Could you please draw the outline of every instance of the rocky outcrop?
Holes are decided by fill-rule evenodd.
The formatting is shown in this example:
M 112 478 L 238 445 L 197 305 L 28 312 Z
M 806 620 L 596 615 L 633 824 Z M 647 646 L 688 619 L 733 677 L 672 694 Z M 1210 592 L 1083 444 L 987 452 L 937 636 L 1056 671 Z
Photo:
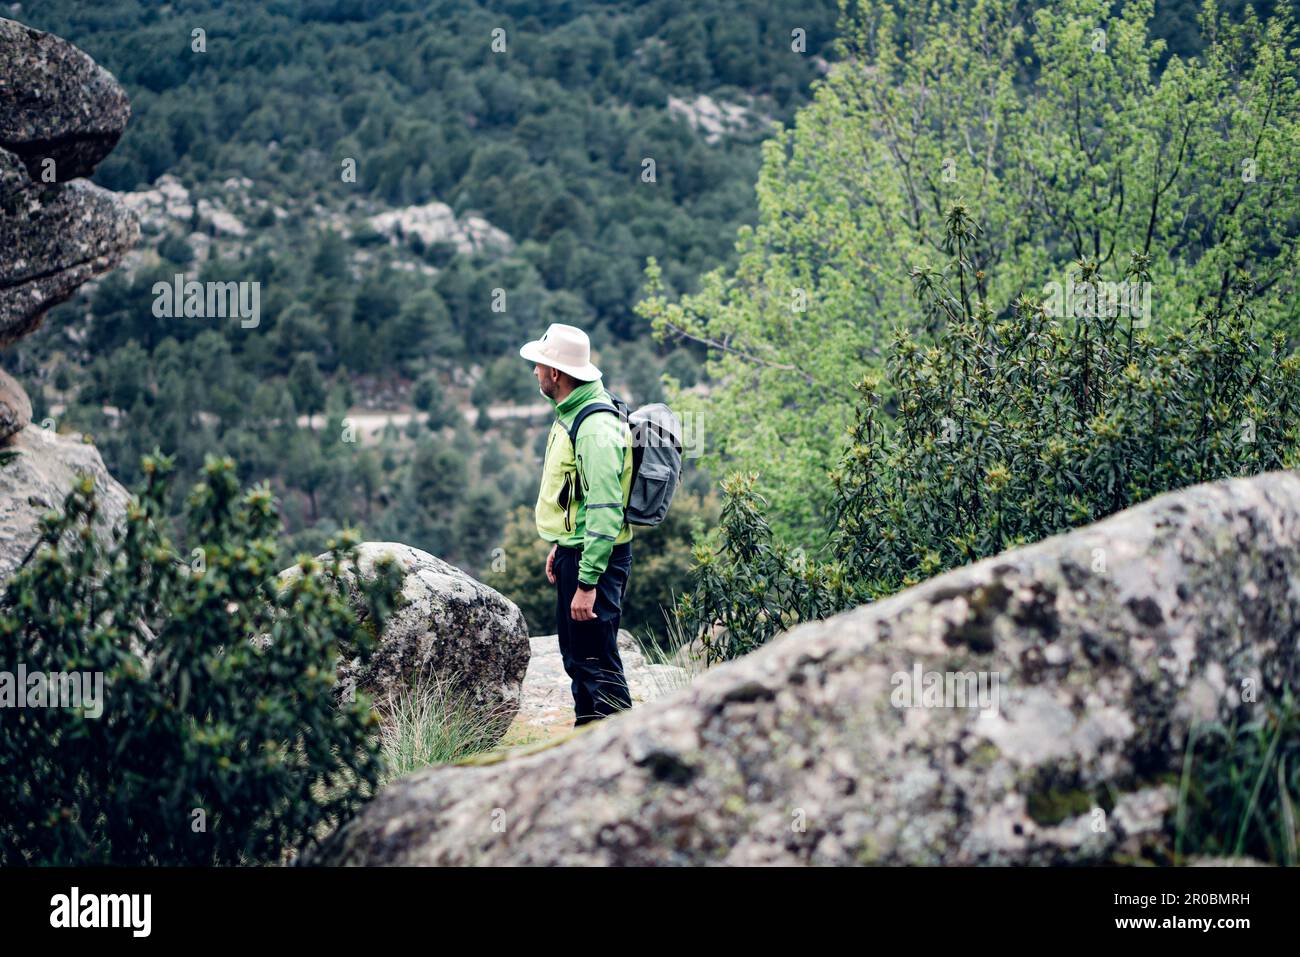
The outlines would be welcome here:
M 0 368 L 0 446 L 4 446 L 9 438 L 31 423 L 32 408 L 29 397 L 16 381 Z
M 114 78 L 80 50 L 63 39 L 7 19 L 0 19 L 0 130 L 0 146 L 24 159 L 34 179 L 40 177 L 39 163 L 48 157 L 56 161 L 60 182 L 89 175 L 116 144 L 130 117 L 129 99 Z
M 112 194 L 76 177 L 88 176 L 119 139 L 130 113 L 127 97 L 115 80 L 82 52 L 62 39 L 0 18 L 0 346 L 7 345 L 33 330 L 50 307 L 69 296 L 82 282 L 114 266 L 139 237 L 135 216 Z M 82 474 L 95 484 L 98 501 L 97 523 L 102 533 L 124 517 L 128 493 L 108 474 L 98 452 L 78 435 L 61 435 L 30 424 L 32 406 L 18 382 L 0 372 L 0 505 L 0 584 L 23 562 L 38 538 L 40 515 L 61 505 Z
M 1169 494 L 1083 529 L 952 572 L 880 602 L 790 632 L 743 659 L 711 670 L 681 692 L 583 729 L 555 747 L 478 766 L 442 766 L 392 783 L 313 857 L 328 864 L 1085 864 L 1117 861 L 1168 847 L 1178 774 L 1192 723 L 1242 712 L 1300 678 L 1300 475 L 1280 473 L 1212 484 Z
M 341 646 L 340 685 L 352 685 L 376 698 L 385 698 L 419 682 L 422 678 L 435 676 L 456 681 L 476 707 L 494 718 L 500 738 L 518 711 L 521 686 L 530 659 L 527 625 L 519 609 L 495 590 L 432 555 L 402 544 L 370 542 L 359 545 L 356 575 L 349 569 L 346 580 L 355 586 L 357 574 L 366 579 L 373 579 L 376 560 L 390 555 L 404 574 L 399 605 L 386 623 L 377 647 L 363 666 L 357 656 L 357 649 L 348 645 Z M 285 581 L 301 573 L 296 566 L 280 574 Z M 354 589 L 351 596 L 358 610 L 364 606 Z
M 49 308 L 68 297 L 82 282 L 115 266 L 140 235 L 136 218 L 113 194 L 82 180 L 115 145 L 130 115 L 126 94 L 111 76 L 66 40 L 0 18 L 0 347 L 33 331 Z
M 124 519 L 129 494 L 108 472 L 97 450 L 76 434 L 62 435 L 38 426 L 29 426 L 16 434 L 1 452 L 8 459 L 0 463 L 0 588 L 24 560 L 39 536 L 41 515 L 50 510 L 62 510 L 65 499 L 80 475 L 89 476 L 95 485 L 97 512 L 96 523 L 102 534 Z
M 377 214 L 368 220 L 371 227 L 394 244 L 416 238 L 427 248 L 439 244 L 450 244 L 458 253 L 469 254 L 490 249 L 511 250 L 514 244 L 509 235 L 480 216 L 470 215 L 458 219 L 451 207 L 444 203 L 434 201 L 424 205 L 408 207 Z
M 696 131 L 704 134 L 705 142 L 715 145 L 725 137 L 756 132 L 767 132 L 780 128 L 780 124 L 770 117 L 759 115 L 749 107 L 735 103 L 719 102 L 709 95 L 701 93 L 692 100 L 687 100 L 670 95 L 667 101 L 667 112 L 682 117 Z

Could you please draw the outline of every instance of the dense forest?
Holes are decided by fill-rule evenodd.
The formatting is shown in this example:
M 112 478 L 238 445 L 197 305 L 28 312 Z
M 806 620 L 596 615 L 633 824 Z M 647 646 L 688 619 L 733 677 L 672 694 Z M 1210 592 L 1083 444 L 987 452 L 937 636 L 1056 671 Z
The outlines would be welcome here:
M 181 199 L 146 211 L 143 250 L 132 262 L 50 316 L 42 332 L 5 357 L 32 391 L 39 419 L 92 434 L 111 469 L 128 484 L 139 480 L 139 457 L 155 448 L 176 455 L 181 476 L 196 476 L 206 454 L 232 454 L 246 483 L 268 479 L 282 500 L 292 545 L 314 551 L 341 525 L 360 525 L 368 538 L 406 541 L 480 573 L 488 570 L 513 507 L 532 505 L 545 417 L 491 418 L 489 407 L 541 401 L 517 346 L 556 320 L 587 327 L 614 387 L 639 402 L 660 398 L 662 372 L 689 386 L 697 381 L 701 351 L 654 343 L 635 311 L 646 257 L 656 256 L 681 288 L 729 257 L 736 227 L 752 220 L 760 141 L 804 103 L 835 29 L 834 3 L 812 3 L 792 16 L 780 3 L 565 3 L 538 12 L 527 5 L 361 0 L 354 2 L 175 4 L 167 10 L 134 0 L 92 4 L 55 1 L 23 11 L 28 23 L 72 39 L 118 77 L 132 97 L 133 122 L 95 179 L 115 191 L 142 191 L 174 177 Z M 153 286 L 179 273 L 190 279 L 261 283 L 259 322 L 155 317 Z M 458 223 L 481 222 L 500 242 L 477 245 L 375 230 L 375 215 L 445 202 Z M 703 94 L 736 109 L 725 130 L 696 123 L 687 106 Z M 390 428 L 352 428 L 348 409 L 399 412 Z M 707 483 L 700 475 L 681 511 L 700 512 Z
M 684 393 L 703 401 L 707 474 L 693 458 L 676 521 L 643 537 L 662 573 L 628 618 L 635 627 L 658 624 L 658 610 L 686 587 L 691 537 L 718 515 L 710 490 L 723 468 L 753 464 L 745 443 L 756 440 L 766 455 L 796 439 L 809 441 L 768 474 L 786 490 L 780 524 L 826 523 L 826 500 L 805 492 L 838 447 L 847 405 L 807 420 L 814 435 L 753 430 L 728 407 L 736 383 L 711 405 L 706 342 L 653 333 L 637 305 L 646 295 L 644 264 L 652 258 L 655 294 L 690 295 L 707 272 L 736 262 L 736 232 L 759 224 L 761 144 L 793 119 L 837 57 L 835 2 L 571 2 L 545 5 L 364 0 L 153 4 L 132 0 L 45 0 L 15 14 L 78 44 L 118 77 L 132 97 L 133 119 L 126 135 L 95 175 L 101 185 L 140 196 L 146 237 L 130 263 L 53 312 L 41 330 L 3 358 L 27 384 L 41 422 L 91 434 L 115 475 L 134 485 L 142 456 L 156 448 L 175 457 L 181 477 L 197 476 L 205 454 L 233 455 L 244 483 L 268 480 L 282 503 L 290 548 L 314 552 L 342 526 L 359 525 L 366 538 L 401 540 L 493 578 L 527 609 L 544 608 L 544 596 L 525 594 L 535 558 L 526 534 L 546 419 L 512 408 L 539 401 L 516 346 L 554 320 L 587 327 L 614 388 L 640 402 Z M 255 326 L 213 318 L 157 318 L 154 285 L 180 273 L 190 279 L 260 284 L 260 315 Z M 1163 41 L 1155 67 L 1202 49 L 1195 2 L 1157 3 L 1149 32 Z M 455 228 L 434 242 L 418 228 L 386 228 L 381 217 L 441 203 Z M 798 416 L 799 403 L 777 389 L 770 397 Z M 884 330 L 884 312 L 867 326 Z

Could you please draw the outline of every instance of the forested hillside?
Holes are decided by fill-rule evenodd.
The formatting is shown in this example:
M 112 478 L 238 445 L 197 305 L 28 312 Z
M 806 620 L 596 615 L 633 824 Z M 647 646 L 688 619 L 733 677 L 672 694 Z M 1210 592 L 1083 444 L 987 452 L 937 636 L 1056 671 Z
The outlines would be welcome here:
M 136 192 L 146 238 L 128 266 L 61 308 L 5 361 L 27 381 L 40 419 L 91 433 L 115 475 L 137 481 L 140 456 L 156 447 L 177 454 L 181 476 L 195 476 L 206 454 L 232 454 L 245 481 L 269 480 L 283 501 L 293 544 L 315 551 L 339 525 L 359 524 L 368 538 L 399 539 L 480 572 L 486 570 L 512 507 L 532 505 L 544 417 L 489 418 L 488 407 L 539 401 L 517 347 L 555 320 L 588 327 L 613 383 L 638 401 L 658 397 L 664 370 L 687 385 L 695 382 L 702 352 L 655 344 L 635 312 L 646 256 L 656 256 L 681 289 L 729 257 L 737 226 L 753 220 L 759 142 L 804 103 L 835 29 L 835 3 L 648 3 L 480 4 L 378 0 L 209 4 L 55 0 L 22 9 L 25 21 L 73 40 L 119 78 L 132 98 L 133 122 L 95 178 L 112 189 Z M 259 322 L 155 316 L 153 284 L 179 273 L 190 279 L 261 283 Z M 398 412 L 363 421 L 346 411 Z
M 195 477 L 206 454 L 233 455 L 244 483 L 268 480 L 283 503 L 291 547 L 315 551 L 342 525 L 359 525 L 367 538 L 400 540 L 495 578 L 528 608 L 526 543 L 545 416 L 515 408 L 538 400 L 516 346 L 555 320 L 588 327 L 613 385 L 638 402 L 662 396 L 662 375 L 707 394 L 704 347 L 686 339 L 656 340 L 635 305 L 645 297 L 644 263 L 653 256 L 659 289 L 674 297 L 696 291 L 702 274 L 734 263 L 737 230 L 759 224 L 755 183 L 772 195 L 776 167 L 760 177 L 760 143 L 788 124 L 835 59 L 835 2 L 580 2 L 545 4 L 352 0 L 158 4 L 136 0 L 45 0 L 17 7 L 12 15 L 73 40 L 123 81 L 134 113 L 125 137 L 95 174 L 100 184 L 130 194 L 145 223 L 145 239 L 126 267 L 82 292 L 3 359 L 28 384 L 39 422 L 92 434 L 111 470 L 129 484 L 139 480 L 139 457 L 155 448 L 176 455 L 182 479 Z M 690 530 L 717 515 L 707 493 L 721 469 L 786 450 L 771 476 L 802 523 L 826 521 L 819 469 L 837 453 L 849 405 L 831 402 L 809 418 L 783 389 L 767 389 L 762 404 L 733 403 L 744 380 L 735 378 L 697 420 L 712 477 L 694 468 L 672 525 L 643 537 L 662 569 L 632 621 L 651 616 L 685 586 Z M 155 282 L 188 279 L 259 284 L 260 314 L 252 321 L 156 316 Z M 1153 54 L 1155 68 L 1203 47 L 1193 2 L 1158 3 L 1149 32 L 1169 44 Z M 870 341 L 879 341 L 891 312 L 857 298 L 843 304 Z M 754 430 L 740 408 L 785 410 Z M 830 366 L 857 355 L 815 342 Z M 841 184 L 860 194 L 881 184 L 868 179 Z M 865 244 L 854 254 L 864 263 L 878 254 Z
M 1300 863 L 1300 43 L 1295 6 L 1153 0 L 841 0 L 809 14 L 763 2 L 422 5 L 411 1 L 16 4 L 0 17 L 0 865 L 1231 865 Z M 581 593 L 572 581 L 592 560 L 540 541 L 532 508 L 553 411 L 518 353 L 549 321 L 589 328 L 608 384 L 635 403 L 662 397 L 680 414 L 688 465 L 666 521 L 636 534 L 630 581 L 624 548 Z M 617 515 L 619 493 L 547 470 L 561 503 Z M 627 512 L 665 501 L 676 473 L 647 449 Z M 589 480 L 604 437 L 573 441 Z

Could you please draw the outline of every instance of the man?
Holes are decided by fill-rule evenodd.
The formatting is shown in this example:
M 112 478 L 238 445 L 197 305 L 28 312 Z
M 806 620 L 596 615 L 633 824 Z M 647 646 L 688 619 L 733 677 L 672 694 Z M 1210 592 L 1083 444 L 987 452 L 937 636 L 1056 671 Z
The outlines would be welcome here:
M 557 591 L 556 617 L 560 650 L 574 698 L 575 727 L 632 706 L 617 645 L 622 603 L 631 567 L 631 528 L 623 518 L 629 497 L 633 464 L 631 433 L 621 417 L 611 412 L 592 412 L 583 419 L 573 447 L 568 432 L 581 408 L 596 403 L 609 403 L 598 368 L 591 364 L 589 337 L 577 327 L 553 323 L 541 339 L 526 343 L 519 354 L 532 362 L 541 393 L 553 404 L 557 415 L 549 433 L 535 516 L 539 536 L 552 543 L 544 571 Z

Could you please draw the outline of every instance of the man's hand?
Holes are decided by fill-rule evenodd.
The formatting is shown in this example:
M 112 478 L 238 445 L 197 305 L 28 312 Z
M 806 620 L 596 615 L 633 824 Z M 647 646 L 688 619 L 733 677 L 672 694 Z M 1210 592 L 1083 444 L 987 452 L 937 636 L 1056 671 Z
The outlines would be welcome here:
M 587 621 L 595 619 L 594 606 L 596 594 L 596 589 L 585 591 L 580 588 L 575 591 L 570 610 L 570 616 L 573 621 Z
M 553 564 L 558 544 L 553 544 L 552 548 L 548 554 L 545 565 L 545 571 L 548 581 L 552 584 L 556 584 L 556 577 L 553 570 Z

